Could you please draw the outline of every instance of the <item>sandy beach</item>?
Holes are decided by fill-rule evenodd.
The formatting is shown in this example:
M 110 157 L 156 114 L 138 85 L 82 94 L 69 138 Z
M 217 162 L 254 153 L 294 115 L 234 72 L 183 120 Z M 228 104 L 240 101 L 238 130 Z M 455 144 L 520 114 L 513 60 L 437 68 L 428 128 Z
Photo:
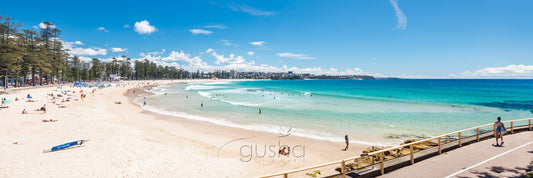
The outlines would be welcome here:
M 209 177 L 251 177 L 324 163 L 358 155 L 367 145 L 350 144 L 350 151 L 343 151 L 344 143 L 326 141 L 294 136 L 289 136 L 221 126 L 205 122 L 157 114 L 142 109 L 139 105 L 132 102 L 133 98 L 150 94 L 137 87 L 145 87 L 147 82 L 161 84 L 196 82 L 200 81 L 173 81 L 144 81 L 122 82 L 120 87 L 113 86 L 96 90 L 93 96 L 91 88 L 81 88 L 87 96 L 81 101 L 79 89 L 63 86 L 62 90 L 71 90 L 72 100 L 64 103 L 65 109 L 51 102 L 53 97 L 46 94 L 59 94 L 58 87 L 31 88 L 19 90 L 9 90 L 0 94 L 0 98 L 6 98 L 13 101 L 6 104 L 9 108 L 0 109 L 0 150 L 0 177 L 83 177 L 87 176 L 108 177 L 151 177 L 155 176 L 170 177 L 196 176 Z M 47 153 L 42 152 L 54 146 L 81 139 L 91 140 L 78 147 Z M 291 146 L 292 152 L 287 156 L 279 155 L 277 151 L 281 145 Z M 47 112 L 35 111 L 46 103 Z M 26 102 L 26 97 L 29 93 L 36 102 Z M 58 122 L 43 122 L 42 119 L 52 119 Z M 30 114 L 20 114 L 25 108 Z M 60 103 L 63 98 L 57 98 L 55 102 Z M 25 99 L 15 102 L 16 97 Z M 123 104 L 114 104 L 118 100 Z

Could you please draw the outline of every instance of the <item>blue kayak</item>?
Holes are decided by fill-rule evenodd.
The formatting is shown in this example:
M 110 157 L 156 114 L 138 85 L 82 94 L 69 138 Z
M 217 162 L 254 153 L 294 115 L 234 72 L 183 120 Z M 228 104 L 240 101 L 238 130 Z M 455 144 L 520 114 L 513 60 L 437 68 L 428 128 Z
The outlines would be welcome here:
M 80 145 L 88 141 L 89 140 L 77 140 L 79 141 L 75 141 L 59 145 L 56 146 L 51 148 L 51 149 L 43 151 L 46 152 L 51 152 L 64 149 L 67 148 L 78 145 Z

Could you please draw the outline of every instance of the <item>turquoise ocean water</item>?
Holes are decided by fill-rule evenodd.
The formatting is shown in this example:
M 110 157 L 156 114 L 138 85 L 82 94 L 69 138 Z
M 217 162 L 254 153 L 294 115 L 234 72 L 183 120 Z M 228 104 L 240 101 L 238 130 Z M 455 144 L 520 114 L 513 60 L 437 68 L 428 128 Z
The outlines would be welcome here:
M 397 144 L 407 137 L 433 136 L 493 122 L 498 116 L 502 116 L 503 120 L 512 120 L 533 117 L 533 80 L 420 80 L 399 79 L 395 80 L 299 80 L 277 81 L 218 81 L 161 86 L 149 90 L 155 95 L 146 97 L 148 104 L 145 109 L 164 114 L 205 121 L 226 126 L 277 133 L 285 133 L 290 129 L 290 134 L 319 139 L 343 142 L 345 134 L 350 135 L 352 142 L 387 145 Z M 142 103 L 142 97 L 136 101 Z

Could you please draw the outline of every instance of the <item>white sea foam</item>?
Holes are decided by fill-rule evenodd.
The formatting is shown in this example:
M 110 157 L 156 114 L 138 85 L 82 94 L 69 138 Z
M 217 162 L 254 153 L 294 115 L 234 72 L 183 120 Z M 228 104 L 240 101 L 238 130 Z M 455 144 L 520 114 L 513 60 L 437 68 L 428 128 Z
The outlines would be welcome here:
M 303 95 L 311 95 L 311 92 L 303 92 Z
M 153 112 L 165 115 L 179 117 L 194 120 L 207 122 L 218 125 L 249 130 L 266 132 L 278 134 L 285 134 L 280 131 L 279 126 L 263 124 L 239 124 L 226 120 L 222 118 L 214 118 L 195 115 L 182 112 L 170 111 L 164 109 L 153 107 L 149 105 L 143 106 L 142 102 L 137 102 L 139 98 L 133 101 L 144 109 Z M 299 128 L 292 128 L 290 134 L 292 135 L 320 140 L 330 141 L 337 142 L 344 142 L 344 138 L 330 134 L 311 131 Z M 360 141 L 356 140 L 352 140 L 351 142 L 360 144 L 369 145 L 391 146 L 395 144 L 388 143 Z
M 255 107 L 263 105 L 261 104 L 257 104 L 251 103 L 241 102 L 229 101 L 221 99 L 219 100 L 222 102 L 223 102 L 233 105 L 246 106 Z
M 185 90 L 208 90 L 217 89 L 224 88 L 226 87 L 216 86 L 200 85 L 190 85 L 186 87 Z
M 254 107 L 261 106 L 261 104 L 248 103 L 244 102 L 229 101 L 229 100 L 222 99 L 219 97 L 215 97 L 211 95 L 211 92 L 199 91 L 197 93 L 202 96 L 213 100 L 216 100 L 233 105 L 245 106 L 249 106 Z
M 198 94 L 204 97 L 211 98 L 210 94 L 212 93 L 208 92 L 199 91 L 198 93 L 197 91 Z
M 150 90 L 144 90 L 151 93 L 156 96 L 167 94 L 174 93 L 181 93 L 178 91 L 172 90 L 168 91 L 168 90 L 164 88 L 160 88 L 158 89 L 154 88 Z
M 210 85 L 221 85 L 228 84 L 231 82 L 227 81 L 220 81 L 216 82 L 207 82 L 203 84 Z

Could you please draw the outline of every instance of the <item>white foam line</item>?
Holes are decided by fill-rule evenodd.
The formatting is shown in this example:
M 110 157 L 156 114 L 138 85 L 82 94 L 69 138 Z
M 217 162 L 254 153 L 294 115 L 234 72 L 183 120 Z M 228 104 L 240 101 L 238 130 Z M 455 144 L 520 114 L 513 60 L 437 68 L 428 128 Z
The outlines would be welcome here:
M 179 117 L 187 119 L 196 120 L 229 127 L 238 128 L 255 131 L 260 131 L 278 134 L 279 133 L 279 126 L 269 125 L 245 125 L 236 123 L 226 120 L 222 118 L 214 118 L 206 117 L 190 114 L 183 112 L 170 111 L 160 108 L 154 107 L 147 105 L 145 106 L 140 102 L 137 101 L 141 99 L 141 97 L 134 99 L 134 102 L 141 106 L 143 109 L 160 114 L 172 116 Z M 323 140 L 337 142 L 344 142 L 344 140 L 341 136 L 341 138 L 321 133 L 316 132 L 298 128 L 292 128 L 296 130 L 301 130 L 301 132 L 294 132 L 290 134 L 292 135 L 314 139 Z M 377 143 L 363 141 L 353 140 L 352 143 L 357 143 L 365 145 L 391 146 L 391 144 L 376 142 Z
M 498 155 L 488 159 L 479 163 L 464 169 L 454 173 L 446 177 L 447 178 L 449 178 L 456 175 L 461 173 L 470 169 L 478 166 L 492 160 L 509 153 L 513 151 L 521 148 L 533 143 L 533 141 L 528 143 L 527 143 L 512 149 Z

